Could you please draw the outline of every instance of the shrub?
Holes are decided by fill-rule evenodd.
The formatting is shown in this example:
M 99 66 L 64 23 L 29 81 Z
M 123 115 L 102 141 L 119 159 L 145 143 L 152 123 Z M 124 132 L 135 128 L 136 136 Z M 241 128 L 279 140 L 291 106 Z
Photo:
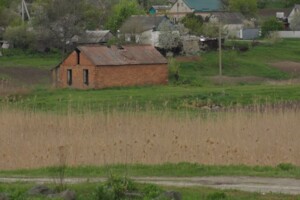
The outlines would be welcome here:
M 283 171 L 289 171 L 295 169 L 295 166 L 293 164 L 289 163 L 279 163 L 281 164 L 277 165 L 277 168 Z
M 27 26 L 23 25 L 19 26 L 13 27 L 8 27 L 5 32 L 4 35 L 4 39 L 10 42 L 14 47 L 23 49 L 27 49 L 32 48 L 33 44 L 34 44 L 35 36 L 33 32 L 29 30 Z
M 284 28 L 284 27 L 283 23 L 279 21 L 275 18 L 271 18 L 271 19 L 265 21 L 262 26 L 262 36 L 265 37 L 269 35 L 271 33 L 269 32 L 283 30 Z
M 223 200 L 227 199 L 227 195 L 223 192 L 216 192 L 212 193 L 207 196 L 207 200 Z

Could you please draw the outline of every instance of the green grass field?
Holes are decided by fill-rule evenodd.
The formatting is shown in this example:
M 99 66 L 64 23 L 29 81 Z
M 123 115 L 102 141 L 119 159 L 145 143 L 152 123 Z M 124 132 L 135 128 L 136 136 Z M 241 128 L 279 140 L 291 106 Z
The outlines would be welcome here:
M 56 53 L 39 53 L 25 52 L 20 50 L 12 49 L 2 51 L 3 55 L 0 59 L 0 67 L 22 67 L 35 68 L 46 69 L 50 69 L 58 65 L 62 57 L 60 54 Z
M 233 166 L 235 165 L 221 166 L 205 165 L 189 163 L 182 163 L 176 164 L 166 163 L 168 164 L 154 165 L 144 165 L 140 164 L 130 165 L 131 164 L 125 165 L 121 164 L 115 165 L 109 165 L 97 167 L 90 166 L 74 167 L 67 167 L 64 172 L 66 177 L 108 177 L 111 173 L 118 176 L 124 176 L 125 174 L 129 176 L 140 177 L 154 176 L 159 177 L 191 177 L 214 176 L 247 176 L 270 177 L 300 178 L 300 168 L 291 164 L 280 164 L 274 167 L 268 166 L 249 166 L 241 165 Z M 45 168 L 26 170 L 0 171 L 0 177 L 57 177 L 60 167 L 49 167 Z
M 225 107 L 228 106 L 257 104 L 287 102 L 300 100 L 300 85 L 285 85 L 281 86 L 265 85 L 246 85 L 244 86 L 213 86 L 207 87 L 161 86 L 135 87 L 123 89 L 117 89 L 91 90 L 86 91 L 69 89 L 57 90 L 53 90 L 39 89 L 28 95 L 23 96 L 19 98 L 12 97 L 4 100 L 10 105 L 14 105 L 19 107 L 47 111 L 61 111 L 70 109 L 81 111 L 94 111 L 111 110 L 115 109 L 120 110 L 133 109 L 137 110 L 154 109 L 191 110 L 198 110 L 205 106 L 218 105 Z
M 264 194 L 245 192 L 234 190 L 219 190 L 211 188 L 201 187 L 193 187 L 189 188 L 185 187 L 154 187 L 150 185 L 139 184 L 136 186 L 140 189 L 148 187 L 149 188 L 158 188 L 158 190 L 171 191 L 176 191 L 181 193 L 183 200 L 293 200 L 298 199 L 296 195 L 273 194 L 272 193 Z M 8 194 L 12 199 L 17 200 L 41 200 L 50 199 L 42 196 L 36 197 L 28 196 L 27 191 L 36 185 L 30 183 L 22 183 L 0 184 L 0 193 L 2 192 Z M 67 188 L 71 190 L 76 192 L 76 199 L 81 200 L 94 200 L 98 199 L 96 194 L 97 188 L 102 184 L 98 183 L 85 183 L 83 184 L 67 185 Z M 54 184 L 50 184 L 49 187 L 55 189 L 56 185 Z

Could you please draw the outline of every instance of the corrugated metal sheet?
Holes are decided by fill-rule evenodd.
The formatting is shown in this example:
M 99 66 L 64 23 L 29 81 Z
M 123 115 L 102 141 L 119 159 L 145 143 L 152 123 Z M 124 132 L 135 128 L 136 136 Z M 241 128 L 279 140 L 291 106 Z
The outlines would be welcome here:
M 113 65 L 127 65 L 150 64 L 166 64 L 167 61 L 154 47 L 146 45 L 132 45 L 122 46 L 122 48 L 115 46 L 107 47 L 109 46 L 102 46 L 79 46 L 78 49 L 86 55 L 96 66 Z

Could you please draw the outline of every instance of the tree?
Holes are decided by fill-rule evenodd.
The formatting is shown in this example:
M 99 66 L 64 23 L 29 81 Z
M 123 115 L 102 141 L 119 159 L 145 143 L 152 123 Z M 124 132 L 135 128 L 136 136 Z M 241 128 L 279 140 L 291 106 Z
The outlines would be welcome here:
M 126 19 L 132 15 L 145 14 L 145 12 L 141 8 L 136 0 L 120 0 L 120 2 L 113 7 L 111 12 L 112 14 L 108 20 L 105 26 L 108 29 L 115 33 L 116 33 Z
M 251 17 L 255 15 L 257 11 L 257 0 L 229 0 L 229 7 L 230 11 L 239 12 L 240 12 L 244 15 L 248 17 Z
M 30 48 L 34 46 L 34 40 L 35 36 L 33 32 L 29 29 L 27 25 L 19 25 L 21 26 L 9 27 L 7 28 L 4 34 L 4 39 L 6 40 L 15 47 L 17 48 L 26 49 Z
M 47 40 L 52 41 L 52 44 L 48 44 L 50 47 L 55 46 L 61 48 L 65 52 L 71 39 L 74 35 L 80 35 L 88 26 L 93 27 L 97 26 L 97 14 L 89 5 L 86 0 L 46 0 L 42 1 L 38 1 L 34 4 L 36 13 L 33 24 L 36 30 L 44 30 L 38 32 L 43 35 L 38 35 L 39 39 L 47 39 L 43 36 L 46 32 L 48 37 Z
M 16 4 L 16 0 L 0 0 L 0 27 L 6 27 L 10 25 L 15 26 L 20 25 L 21 23 L 21 18 L 18 12 L 17 13 L 17 8 L 13 9 L 11 5 Z M 17 7 L 16 5 L 13 7 Z
M 196 16 L 193 12 L 192 14 L 188 14 L 183 18 L 181 22 L 182 22 L 184 26 L 190 30 L 190 33 L 197 35 L 201 35 L 202 31 L 202 27 L 204 22 L 203 18 L 200 16 Z
M 271 19 L 265 21 L 262 25 L 262 36 L 264 37 L 268 35 L 269 35 L 270 32 L 273 31 L 283 30 L 284 28 L 284 27 L 283 23 L 279 21 L 275 18 L 271 18 Z
M 163 21 L 161 25 L 160 26 L 159 43 L 159 47 L 163 49 L 168 51 L 169 50 L 175 49 L 175 48 L 179 47 L 180 43 L 180 36 L 179 31 L 173 30 L 172 28 L 166 20 L 164 23 Z
M 300 4 L 300 0 L 285 0 L 285 6 L 288 7 L 294 6 L 296 4 Z
M 298 32 L 300 29 L 300 12 L 299 12 L 295 13 L 295 14 L 292 19 L 290 25 L 291 29 L 295 31 L 297 30 Z

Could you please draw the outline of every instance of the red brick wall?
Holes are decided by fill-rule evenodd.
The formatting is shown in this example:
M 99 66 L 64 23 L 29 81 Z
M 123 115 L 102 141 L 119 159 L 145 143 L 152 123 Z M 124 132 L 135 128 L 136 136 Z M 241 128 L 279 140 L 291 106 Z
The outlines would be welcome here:
M 156 65 L 139 65 L 117 66 L 100 66 L 96 67 L 96 77 L 95 82 L 96 80 L 95 87 L 98 88 L 112 87 L 121 86 L 126 86 L 143 85 L 166 84 L 168 83 L 168 69 L 167 64 L 160 64 Z
M 59 70 L 57 73 L 57 77 L 56 84 L 57 87 L 66 88 L 68 87 L 73 88 L 83 89 L 94 88 L 95 78 L 95 67 L 89 60 L 84 53 L 80 53 L 80 65 L 77 64 L 77 55 L 76 51 L 73 51 L 68 57 L 60 66 Z M 88 68 L 89 72 L 89 85 L 85 85 L 83 82 L 83 70 Z M 72 70 L 72 84 L 70 87 L 67 83 L 67 72 L 68 68 Z M 55 78 L 54 71 L 53 73 L 53 78 Z
M 96 89 L 108 87 L 127 86 L 143 85 L 166 84 L 168 83 L 168 69 L 167 64 L 147 65 L 139 65 L 117 66 L 101 66 L 95 67 L 89 60 L 85 54 L 80 53 L 80 65 L 77 65 L 77 55 L 76 50 L 68 56 L 68 57 L 60 66 L 57 72 L 53 71 L 53 81 L 57 87 L 68 88 L 68 87 L 82 89 L 96 88 Z M 83 82 L 83 70 L 88 68 L 89 72 L 89 85 L 85 85 Z M 67 70 L 72 68 L 72 85 L 70 86 L 67 83 Z

